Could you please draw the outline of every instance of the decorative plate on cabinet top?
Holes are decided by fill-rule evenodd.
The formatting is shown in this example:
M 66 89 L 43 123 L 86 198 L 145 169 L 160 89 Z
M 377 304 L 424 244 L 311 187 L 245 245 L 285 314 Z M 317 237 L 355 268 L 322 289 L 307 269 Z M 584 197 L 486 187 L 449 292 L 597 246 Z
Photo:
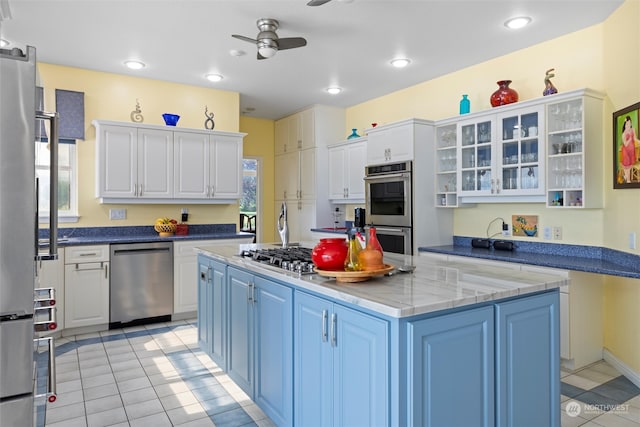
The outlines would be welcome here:
M 392 271 L 395 267 L 389 264 L 384 264 L 383 268 L 375 270 L 361 271 L 333 271 L 316 269 L 315 272 L 322 276 L 335 278 L 337 282 L 341 282 L 350 283 L 366 281 L 373 277 L 382 276 Z

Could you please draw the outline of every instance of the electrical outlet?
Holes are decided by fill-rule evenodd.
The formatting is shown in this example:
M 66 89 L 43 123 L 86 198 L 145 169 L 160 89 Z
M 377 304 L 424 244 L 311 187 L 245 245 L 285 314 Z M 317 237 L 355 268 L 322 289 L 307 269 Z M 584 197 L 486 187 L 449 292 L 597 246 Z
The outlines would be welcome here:
M 636 248 L 636 233 L 634 232 L 630 232 L 628 236 L 629 242 L 629 249 L 631 249 L 635 250 Z
M 109 216 L 110 220 L 122 220 L 126 219 L 126 209 L 110 209 L 109 212 Z
M 552 230 L 553 232 L 553 239 L 556 240 L 562 240 L 562 227 L 558 226 L 554 226 Z
M 543 228 L 543 239 L 547 240 L 551 240 L 552 238 L 552 231 L 551 227 L 547 226 Z

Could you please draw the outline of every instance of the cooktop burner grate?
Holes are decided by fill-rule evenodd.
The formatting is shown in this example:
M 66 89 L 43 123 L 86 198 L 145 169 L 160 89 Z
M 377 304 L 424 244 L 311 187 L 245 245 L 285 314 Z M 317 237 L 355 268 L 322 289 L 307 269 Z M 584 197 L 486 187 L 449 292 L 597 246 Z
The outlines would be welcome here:
M 314 267 L 311 256 L 312 249 L 301 247 L 295 247 L 283 248 L 278 248 L 250 249 L 242 251 L 241 256 L 246 258 L 250 258 L 254 261 L 303 274 L 309 274 L 314 273 Z

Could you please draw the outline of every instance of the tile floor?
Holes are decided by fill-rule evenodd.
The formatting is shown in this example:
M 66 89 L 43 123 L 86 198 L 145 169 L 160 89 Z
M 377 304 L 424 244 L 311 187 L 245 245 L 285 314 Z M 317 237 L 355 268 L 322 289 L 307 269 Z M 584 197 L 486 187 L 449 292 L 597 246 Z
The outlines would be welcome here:
M 211 360 L 197 345 L 197 328 L 195 319 L 141 326 L 57 339 L 56 343 L 58 400 L 52 404 L 42 405 L 37 418 L 39 427 L 148 426 L 206 426 L 231 427 L 250 426 L 271 427 L 273 423 Z M 561 427 L 640 427 L 640 390 L 605 361 L 601 361 L 575 372 L 561 371 Z
M 57 385 L 58 401 L 43 408 L 38 415 L 38 426 L 56 427 L 101 426 L 161 427 L 166 426 L 225 426 L 229 427 L 248 426 L 274 426 L 270 419 L 237 387 L 197 345 L 197 328 L 195 320 L 148 325 L 56 339 Z
M 640 427 L 640 389 L 623 376 L 607 362 L 601 361 L 574 372 L 561 371 L 561 427 Z

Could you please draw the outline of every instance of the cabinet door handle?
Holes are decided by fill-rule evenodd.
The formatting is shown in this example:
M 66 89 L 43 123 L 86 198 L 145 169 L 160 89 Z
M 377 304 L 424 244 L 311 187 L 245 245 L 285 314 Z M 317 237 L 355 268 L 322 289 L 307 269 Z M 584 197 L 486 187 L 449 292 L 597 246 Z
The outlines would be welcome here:
M 496 193 L 500 193 L 500 179 L 496 179 Z
M 336 337 L 337 331 L 337 316 L 334 312 L 331 315 L 331 343 L 332 347 L 336 347 L 337 345 L 337 335 Z
M 257 302 L 255 291 L 256 289 L 255 283 L 252 283 L 252 299 L 254 306 Z
M 252 297 L 251 288 L 252 284 L 250 281 L 247 286 L 247 299 L 249 304 L 250 304 L 254 301 L 252 301 Z
M 207 282 L 211 283 L 212 281 L 212 273 L 211 275 L 212 268 L 213 267 L 209 266 L 207 268 L 207 274 L 206 272 L 207 278 Z
M 215 194 L 215 185 L 212 185 L 211 188 L 211 197 L 213 198 Z
M 495 180 L 493 179 L 491 179 L 491 193 L 494 194 L 495 190 Z
M 105 279 L 108 279 L 108 264 L 106 264 L 104 265 L 105 275 Z
M 325 308 L 323 311 L 322 309 L 322 341 L 327 343 L 328 339 L 327 323 L 328 321 L 328 312 Z
M 138 196 L 141 197 L 143 194 L 143 185 L 141 184 L 139 184 Z
M 77 255 L 80 257 L 95 256 L 96 256 L 99 254 L 96 252 L 87 253 L 89 252 L 85 253 L 81 253 Z

